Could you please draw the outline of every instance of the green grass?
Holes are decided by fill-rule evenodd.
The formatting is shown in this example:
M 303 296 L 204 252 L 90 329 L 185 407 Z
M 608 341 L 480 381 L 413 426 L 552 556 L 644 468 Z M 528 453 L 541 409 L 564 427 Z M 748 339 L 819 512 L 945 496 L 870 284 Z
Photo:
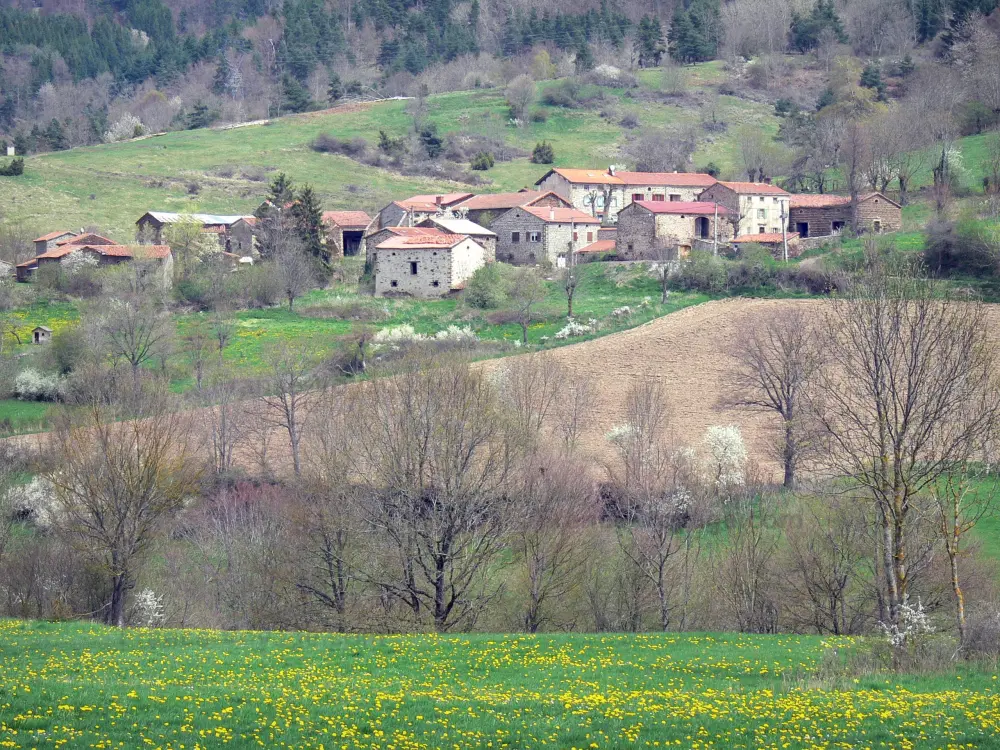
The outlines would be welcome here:
M 506 636 L 342 636 L 319 634 L 107 629 L 96 625 L 1 621 L 0 634 L 0 747 L 248 748 L 259 747 L 334 748 L 624 748 L 673 746 L 687 748 L 906 748 L 993 747 L 1000 739 L 1000 703 L 995 675 L 967 670 L 922 677 L 873 675 L 837 688 L 812 679 L 820 665 L 851 648 L 850 638 L 687 634 Z
M 362 208 L 373 212 L 392 200 L 414 193 L 442 190 L 499 191 L 531 186 L 548 167 L 532 164 L 524 157 L 499 164 L 484 175 L 493 182 L 477 188 L 437 179 L 404 176 L 357 163 L 343 156 L 316 154 L 308 145 L 321 132 L 344 138 L 364 137 L 374 146 L 380 128 L 395 136 L 407 134 L 413 124 L 404 101 L 387 101 L 352 112 L 313 113 L 276 119 L 268 125 L 233 129 L 174 132 L 129 143 L 94 146 L 28 157 L 24 177 L 3 180 L 5 221 L 19 221 L 34 232 L 94 225 L 122 242 L 134 236 L 134 221 L 148 209 L 234 213 L 253 211 L 266 193 L 267 182 L 278 170 L 287 172 L 298 184 L 312 183 L 327 207 Z M 602 118 L 601 112 L 635 112 L 644 126 L 672 126 L 698 122 L 698 111 L 669 103 L 646 101 L 627 90 L 605 89 L 606 102 L 592 109 L 571 110 L 544 106 L 549 120 L 517 128 L 507 125 L 508 109 L 501 88 L 439 94 L 428 98 L 428 117 L 444 134 L 461 130 L 476 134 L 498 129 L 510 144 L 529 153 L 536 141 L 549 140 L 555 148 L 557 166 L 603 166 L 621 160 L 619 150 L 627 135 L 614 118 Z M 701 144 L 695 163 L 737 164 L 734 126 L 747 121 L 775 133 L 778 122 L 766 104 L 722 97 L 719 112 L 731 130 Z M 718 63 L 689 67 L 690 89 L 695 95 L 719 83 L 722 73 Z M 642 81 L 656 88 L 658 71 L 643 71 Z M 191 182 L 201 187 L 197 195 L 187 193 Z M 539 91 L 555 82 L 539 82 Z
M 21 433 L 45 429 L 48 425 L 48 414 L 51 404 L 37 402 L 28 402 L 15 399 L 0 399 L 0 434 Z

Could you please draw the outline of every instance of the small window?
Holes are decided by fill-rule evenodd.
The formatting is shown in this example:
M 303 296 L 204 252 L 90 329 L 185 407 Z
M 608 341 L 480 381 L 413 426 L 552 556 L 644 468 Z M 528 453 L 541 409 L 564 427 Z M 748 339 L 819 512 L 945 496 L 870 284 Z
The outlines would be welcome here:
M 772 227 L 770 231 L 774 234 L 780 234 L 781 230 L 777 227 Z
M 773 201 L 775 204 L 779 203 L 779 198 L 774 196 Z
M 644 200 L 644 195 L 641 193 L 634 193 L 632 196 L 632 200 L 635 201 L 640 201 Z
M 573 241 L 576 242 L 579 240 L 579 236 L 578 232 L 573 231 Z
M 511 235 L 511 242 L 516 244 L 520 242 L 520 233 L 518 232 L 512 232 Z
M 764 202 L 765 201 L 765 197 L 764 196 L 760 196 L 759 199 L 760 202 Z
M 393 280 L 391 281 L 390 282 L 390 286 L 393 287 L 398 287 L 398 282 L 397 280 Z
M 433 286 L 431 287 L 439 287 L 440 285 L 440 281 L 438 280 L 434 280 L 431 285 Z
M 764 225 L 763 227 L 762 225 L 758 227 L 758 233 L 763 234 L 767 233 L 766 232 L 766 229 Z
M 663 202 L 664 200 L 664 195 L 662 194 L 653 194 L 652 196 L 652 200 L 656 202 Z
M 681 195 L 679 194 L 670 194 L 669 198 L 670 202 L 680 202 L 681 200 Z
M 541 232 L 530 232 L 528 235 L 528 241 L 534 243 L 541 242 Z
M 593 242 L 593 232 L 588 230 L 587 235 L 587 241 L 588 243 Z
M 410 275 L 418 275 L 418 261 L 410 261 Z
M 634 250 L 634 244 L 632 243 L 628 243 L 627 248 L 630 252 Z
M 758 219 L 762 219 L 766 218 L 766 209 L 759 209 L 758 212 Z

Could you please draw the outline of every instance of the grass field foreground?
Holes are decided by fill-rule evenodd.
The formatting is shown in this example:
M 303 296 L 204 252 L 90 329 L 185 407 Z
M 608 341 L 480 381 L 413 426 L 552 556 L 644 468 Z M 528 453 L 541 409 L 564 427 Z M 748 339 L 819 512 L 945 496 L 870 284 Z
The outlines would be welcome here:
M 737 748 L 964 748 L 996 746 L 1000 739 L 1000 698 L 995 675 L 965 672 L 922 679 L 874 677 L 854 682 L 848 690 L 811 687 L 809 677 L 833 651 L 850 649 L 852 640 L 813 637 L 725 635 L 374 636 L 163 630 L 114 630 L 91 624 L 0 621 L 0 747 L 185 748 L 231 747 L 362 748 L 632 748 L 636 747 Z

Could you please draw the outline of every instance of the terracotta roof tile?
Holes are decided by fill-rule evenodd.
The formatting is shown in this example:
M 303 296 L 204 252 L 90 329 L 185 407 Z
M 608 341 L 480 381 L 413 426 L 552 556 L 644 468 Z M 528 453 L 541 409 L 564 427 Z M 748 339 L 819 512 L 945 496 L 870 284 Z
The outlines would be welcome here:
M 518 192 L 500 193 L 475 195 L 457 204 L 454 208 L 463 208 L 471 210 L 483 210 L 508 209 L 528 205 L 546 196 L 555 196 L 565 204 L 570 205 L 563 198 L 551 191 L 541 191 L 525 190 Z
M 830 194 L 796 194 L 791 196 L 789 205 L 793 208 L 817 208 L 840 207 L 845 206 L 850 204 L 850 197 Z
M 616 176 L 626 185 L 639 185 L 689 187 L 709 187 L 717 182 L 716 178 L 704 173 L 663 172 L 633 172 L 617 171 Z
M 371 223 L 372 219 L 366 212 L 362 211 L 329 211 L 323 212 L 322 217 L 323 221 L 334 224 L 342 228 L 359 228 L 364 229 Z
M 605 239 L 603 240 L 599 240 L 576 251 L 578 254 L 601 253 L 614 251 L 616 246 L 615 240 L 611 239 Z
M 420 235 L 392 237 L 377 245 L 377 250 L 396 249 L 448 249 L 466 240 L 464 236 L 443 233 L 438 235 Z
M 572 183 L 614 184 L 617 185 L 624 184 L 620 178 L 611 175 L 606 171 L 596 169 L 554 168 L 549 172 L 558 174 Z
M 46 242 L 70 235 L 75 236 L 76 233 L 71 231 L 54 231 L 32 241 L 35 242 Z
M 117 243 L 106 237 L 93 233 L 87 233 L 85 234 L 76 236 L 57 242 L 57 246 L 72 245 L 90 244 L 113 245 Z

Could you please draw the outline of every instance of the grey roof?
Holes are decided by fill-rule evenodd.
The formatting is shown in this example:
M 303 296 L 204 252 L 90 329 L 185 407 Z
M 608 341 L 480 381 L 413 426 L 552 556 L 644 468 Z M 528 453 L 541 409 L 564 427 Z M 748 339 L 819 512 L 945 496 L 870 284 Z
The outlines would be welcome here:
M 38 326 L 33 329 L 33 331 L 37 331 L 39 330 L 52 333 L 52 329 L 46 326 L 41 325 L 43 326 Z
M 179 213 L 150 211 L 145 214 L 162 223 L 175 223 L 179 221 L 196 221 L 206 225 L 229 225 L 233 224 L 241 219 L 249 218 L 249 216 L 239 215 L 217 215 L 196 213 L 184 214 Z
M 433 216 L 427 220 L 435 224 L 453 234 L 472 236 L 479 236 L 496 237 L 496 234 L 490 230 L 467 219 L 449 218 Z

